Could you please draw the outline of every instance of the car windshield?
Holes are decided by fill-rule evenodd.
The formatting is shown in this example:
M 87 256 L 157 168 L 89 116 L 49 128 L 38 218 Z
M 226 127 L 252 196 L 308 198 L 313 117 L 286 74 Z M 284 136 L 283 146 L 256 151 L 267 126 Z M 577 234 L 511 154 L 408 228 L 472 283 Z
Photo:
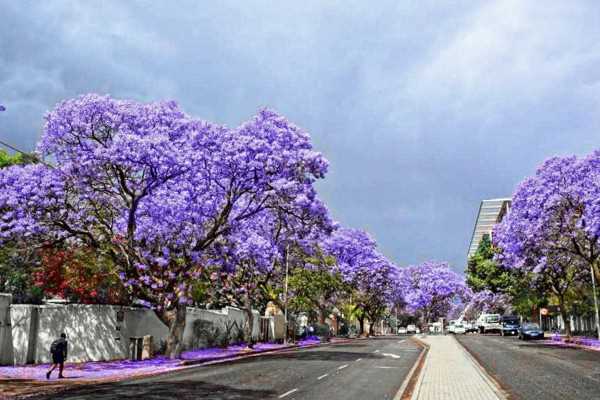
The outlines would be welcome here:
M 499 320 L 499 316 L 489 316 L 487 317 L 486 318 L 486 322 L 489 323 L 497 323 Z
M 463 328 L 463 325 L 461 324 L 457 324 L 456 323 L 455 328 Z
M 519 320 L 517 319 L 507 319 L 503 320 L 503 323 L 507 325 L 517 325 L 519 324 Z
M 539 329 L 539 325 L 536 323 L 527 323 L 523 325 L 523 329 L 531 329 L 529 330 Z

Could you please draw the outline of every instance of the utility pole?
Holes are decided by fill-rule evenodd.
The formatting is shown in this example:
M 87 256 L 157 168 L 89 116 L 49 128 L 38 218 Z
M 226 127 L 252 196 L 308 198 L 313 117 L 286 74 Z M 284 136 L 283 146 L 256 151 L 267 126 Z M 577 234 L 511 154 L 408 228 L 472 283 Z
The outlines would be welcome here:
M 285 259 L 285 272 L 284 295 L 284 311 L 285 325 L 284 344 L 288 344 L 288 277 L 289 265 L 288 261 L 289 257 L 289 244 L 286 244 Z
M 591 266 L 591 274 L 592 280 L 593 292 L 595 311 L 595 318 L 597 333 L 598 339 L 600 339 L 600 319 L 598 301 L 596 290 L 596 283 L 594 271 L 593 266 Z

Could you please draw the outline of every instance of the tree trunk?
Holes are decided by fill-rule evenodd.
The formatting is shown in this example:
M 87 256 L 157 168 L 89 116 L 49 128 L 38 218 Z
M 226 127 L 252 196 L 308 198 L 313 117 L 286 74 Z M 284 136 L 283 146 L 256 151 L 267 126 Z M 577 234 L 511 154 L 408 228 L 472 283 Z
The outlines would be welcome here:
M 169 329 L 169 333 L 167 337 L 167 345 L 165 355 L 172 359 L 179 358 L 183 349 L 183 336 L 186 320 L 186 312 L 187 306 L 183 304 L 179 304 L 176 309 L 171 311 L 166 314 L 166 318 L 168 322 Z
M 374 336 L 374 327 L 376 323 L 375 321 L 369 321 L 371 322 L 369 326 L 369 336 Z
M 326 311 L 324 308 L 320 308 L 319 306 L 318 317 L 319 324 L 325 324 L 326 322 Z
M 360 331 L 360 335 L 363 335 L 364 333 L 364 323 L 365 317 L 363 316 L 359 317 L 357 317 L 357 318 L 359 322 Z
M 567 310 L 565 306 L 564 297 L 562 296 L 557 296 L 559 301 L 560 312 L 565 328 L 565 333 L 567 337 L 571 337 L 572 332 L 571 331 L 570 321 L 568 318 L 568 314 Z

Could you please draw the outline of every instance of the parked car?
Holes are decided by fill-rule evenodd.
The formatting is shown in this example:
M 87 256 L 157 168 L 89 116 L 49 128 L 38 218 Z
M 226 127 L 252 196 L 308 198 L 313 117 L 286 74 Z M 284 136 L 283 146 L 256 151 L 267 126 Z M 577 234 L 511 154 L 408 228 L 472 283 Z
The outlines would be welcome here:
M 496 332 L 500 333 L 502 329 L 501 320 L 501 316 L 498 314 L 488 314 L 484 313 L 479 316 L 477 322 L 477 326 L 480 334 L 485 334 L 491 332 Z
M 544 333 L 541 329 L 537 323 L 532 323 L 528 322 L 523 324 L 520 328 L 518 337 L 522 340 L 535 339 L 544 339 Z
M 519 317 L 513 316 L 503 316 L 501 320 L 502 327 L 501 332 L 502 336 L 514 335 L 518 335 L 520 326 L 520 321 Z
M 407 334 L 407 328 L 405 327 L 399 327 L 398 330 L 398 334 Z
M 418 327 L 416 327 L 416 331 L 415 332 L 416 334 L 420 334 L 421 332 L 420 328 Z
M 417 329 L 416 325 L 412 324 L 411 324 L 406 327 L 407 331 L 407 334 L 415 334 L 417 333 Z

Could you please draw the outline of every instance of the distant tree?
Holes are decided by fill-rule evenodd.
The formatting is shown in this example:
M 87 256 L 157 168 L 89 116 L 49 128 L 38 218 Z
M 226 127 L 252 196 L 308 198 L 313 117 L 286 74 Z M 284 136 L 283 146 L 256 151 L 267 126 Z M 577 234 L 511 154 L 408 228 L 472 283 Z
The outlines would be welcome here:
M 403 288 L 404 297 L 409 311 L 421 315 L 424 323 L 429 323 L 449 314 L 454 304 L 459 301 L 466 303 L 472 293 L 466 285 L 463 277 L 450 269 L 449 265 L 445 262 L 428 261 L 420 264 L 403 268 L 400 273 L 399 281 Z

